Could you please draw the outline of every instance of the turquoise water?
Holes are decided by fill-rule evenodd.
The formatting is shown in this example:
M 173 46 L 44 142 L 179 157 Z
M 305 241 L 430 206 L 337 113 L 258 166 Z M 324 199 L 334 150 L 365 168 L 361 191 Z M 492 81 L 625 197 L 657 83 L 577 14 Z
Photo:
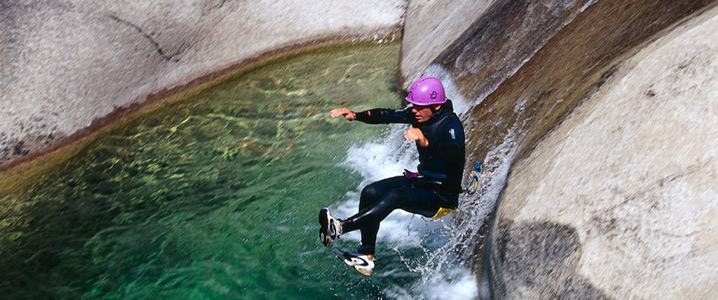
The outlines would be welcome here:
M 398 253 L 395 247 L 380 247 L 377 274 L 368 279 L 343 266 L 318 240 L 317 213 L 321 207 L 344 201 L 359 189 L 363 178 L 354 169 L 342 165 L 351 146 L 382 138 L 388 134 L 386 126 L 373 126 L 326 117 L 331 108 L 347 106 L 357 110 L 373 107 L 400 107 L 396 78 L 399 44 L 357 45 L 305 54 L 273 62 L 145 115 L 99 138 L 71 159 L 33 183 L 29 189 L 1 196 L 0 249 L 0 297 L 17 299 L 365 299 L 413 297 L 400 290 L 421 284 L 421 273 L 412 269 L 409 262 L 422 256 L 427 247 L 408 248 Z M 357 243 L 350 239 L 338 244 L 350 251 Z

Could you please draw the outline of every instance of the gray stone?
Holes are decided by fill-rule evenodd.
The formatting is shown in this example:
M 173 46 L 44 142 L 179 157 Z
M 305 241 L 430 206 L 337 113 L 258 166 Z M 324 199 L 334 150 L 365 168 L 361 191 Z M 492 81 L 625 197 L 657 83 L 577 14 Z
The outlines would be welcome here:
M 498 213 L 500 220 L 494 229 L 490 256 L 497 294 L 513 299 L 579 298 L 652 299 L 713 299 L 718 286 L 718 215 L 718 130 L 718 43 L 718 8 L 713 8 L 656 40 L 619 65 L 611 76 L 567 118 L 544 138 L 528 156 L 518 161 L 512 168 Z M 519 264 L 532 270 L 520 269 Z
M 485 11 L 497 0 L 490 0 L 475 1 L 465 0 L 432 1 L 427 0 L 410 1 L 406 14 L 406 18 L 403 32 L 400 71 L 401 75 L 404 80 L 404 88 L 407 89 L 413 81 L 424 75 L 426 69 L 436 58 L 459 38 L 472 24 L 485 15 Z
M 500 299 L 550 299 L 554 298 L 567 299 L 607 299 L 603 292 L 594 287 L 576 272 L 582 251 L 580 241 L 575 228 L 557 223 L 547 222 L 521 223 L 517 224 L 507 219 L 500 219 L 495 233 L 496 237 L 491 251 L 493 267 L 502 279 L 493 282 L 494 295 Z

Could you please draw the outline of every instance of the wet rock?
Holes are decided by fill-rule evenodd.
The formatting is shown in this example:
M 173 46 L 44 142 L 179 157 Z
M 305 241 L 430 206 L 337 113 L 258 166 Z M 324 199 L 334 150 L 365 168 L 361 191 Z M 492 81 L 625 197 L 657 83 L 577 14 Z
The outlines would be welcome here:
M 603 292 L 593 286 L 576 272 L 582 253 L 582 248 L 578 234 L 575 228 L 557 223 L 545 221 L 539 222 L 515 223 L 510 220 L 503 219 L 498 222 L 495 234 L 496 238 L 492 251 L 493 267 L 500 276 L 501 280 L 494 281 L 493 291 L 495 296 L 500 299 L 608 299 Z
M 406 17 L 403 33 L 403 38 L 401 55 L 400 72 L 403 79 L 403 88 L 408 89 L 412 82 L 422 76 L 428 67 L 448 46 L 452 44 L 480 18 L 484 17 L 486 11 L 490 6 L 499 1 L 461 1 L 457 0 L 441 1 L 420 0 L 410 2 L 407 8 Z
M 718 8 L 712 8 L 647 45 L 623 63 L 559 125 L 550 132 L 528 155 L 513 166 L 497 214 L 499 219 L 493 228 L 489 263 L 495 293 L 500 299 L 604 299 L 712 299 L 718 284 L 718 242 L 715 197 L 718 193 L 718 141 L 715 130 L 718 126 L 718 64 L 713 56 L 718 50 Z

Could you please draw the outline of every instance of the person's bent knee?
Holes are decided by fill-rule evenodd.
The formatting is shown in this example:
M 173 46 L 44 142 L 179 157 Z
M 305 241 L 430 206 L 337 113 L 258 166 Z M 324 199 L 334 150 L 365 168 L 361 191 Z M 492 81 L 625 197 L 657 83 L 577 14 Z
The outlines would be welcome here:
M 363 189 L 360 196 L 360 203 L 370 202 L 374 202 L 377 200 L 378 196 L 378 192 L 376 188 L 375 184 L 370 184 Z

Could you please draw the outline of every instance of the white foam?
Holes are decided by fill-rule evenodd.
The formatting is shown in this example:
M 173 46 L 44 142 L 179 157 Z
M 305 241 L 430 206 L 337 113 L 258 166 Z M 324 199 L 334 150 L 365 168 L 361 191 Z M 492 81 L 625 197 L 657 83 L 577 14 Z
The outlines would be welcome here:
M 475 277 L 465 268 L 457 268 L 448 272 L 442 276 L 433 277 L 428 283 L 417 283 L 408 288 L 394 287 L 386 291 L 387 295 L 394 299 L 407 300 L 421 299 L 442 300 L 463 300 L 476 298 L 478 294 L 478 290 Z
M 404 169 L 415 170 L 418 163 L 418 156 L 413 142 L 405 141 L 403 137 L 404 132 L 408 129 L 408 125 L 397 124 L 390 127 L 387 135 L 383 139 L 353 146 L 348 150 L 347 158 L 341 165 L 358 173 L 362 176 L 362 181 L 357 189 L 346 194 L 346 201 L 340 204 L 335 211 L 338 217 L 347 217 L 357 213 L 361 189 L 371 183 L 386 178 L 402 175 Z M 406 242 L 413 246 L 417 245 L 421 241 L 416 236 L 420 233 L 415 230 L 407 230 L 407 228 L 419 228 L 425 224 L 420 218 L 415 218 L 413 214 L 397 210 L 382 222 L 378 241 L 387 243 Z M 360 241 L 359 232 L 352 232 L 343 236 L 343 239 Z

